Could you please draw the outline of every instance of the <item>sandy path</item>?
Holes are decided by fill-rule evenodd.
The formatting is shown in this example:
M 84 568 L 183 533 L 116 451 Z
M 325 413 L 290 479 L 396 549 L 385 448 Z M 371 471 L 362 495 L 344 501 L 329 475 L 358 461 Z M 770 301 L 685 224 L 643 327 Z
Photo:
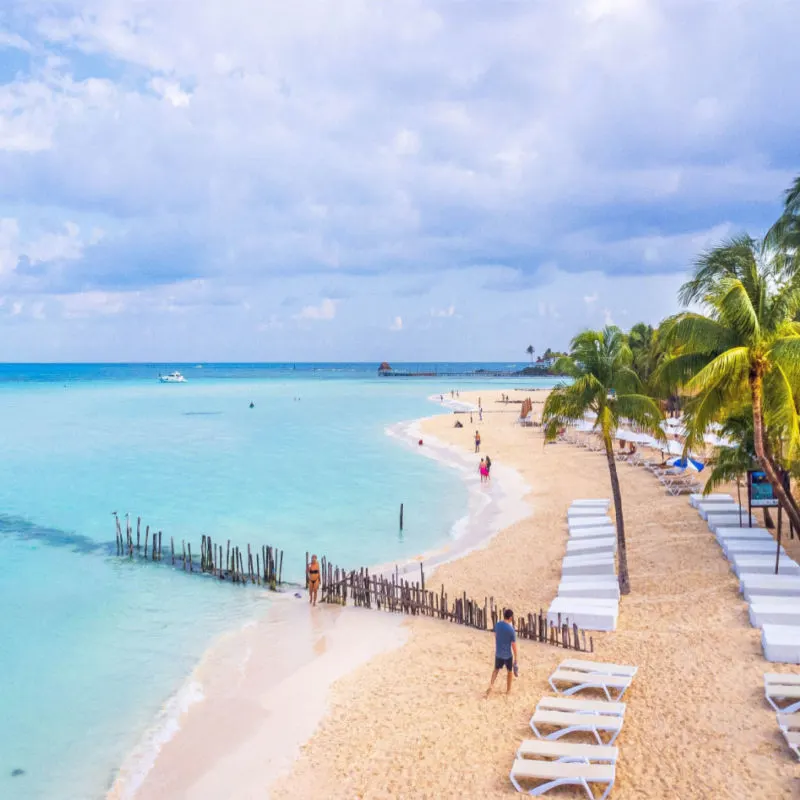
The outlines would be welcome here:
M 776 798 L 800 796 L 800 770 L 778 734 L 774 716 L 763 699 L 762 675 L 769 667 L 762 658 L 758 632 L 751 628 L 736 582 L 711 534 L 685 499 L 667 497 L 656 480 L 642 469 L 620 466 L 633 593 L 622 601 L 618 632 L 595 635 L 596 658 L 640 665 L 639 673 L 629 694 L 625 727 L 618 740 L 621 752 L 613 798 Z M 491 669 L 492 643 L 490 635 L 430 620 L 410 620 L 411 640 L 400 649 L 379 657 L 335 684 L 330 711 L 289 776 L 274 787 L 273 798 L 339 798 L 488 798 L 514 795 L 507 777 L 517 743 L 531 734 L 527 723 L 536 701 L 550 690 L 545 680 L 564 654 L 548 646 L 522 642 L 520 656 L 521 676 L 509 698 L 499 692 L 486 701 L 481 699 Z M 610 496 L 605 457 L 563 444 L 544 446 L 540 431 L 512 426 L 516 412 L 494 403 L 500 392 L 484 391 L 483 451 L 495 461 L 517 467 L 531 487 L 532 516 L 501 532 L 486 548 L 438 569 L 432 582 L 445 583 L 451 594 L 463 589 L 475 597 L 492 596 L 522 612 L 546 606 L 555 594 L 566 538 L 564 518 L 572 497 Z M 453 416 L 426 421 L 424 430 L 442 440 L 471 448 L 474 428 L 453 429 Z

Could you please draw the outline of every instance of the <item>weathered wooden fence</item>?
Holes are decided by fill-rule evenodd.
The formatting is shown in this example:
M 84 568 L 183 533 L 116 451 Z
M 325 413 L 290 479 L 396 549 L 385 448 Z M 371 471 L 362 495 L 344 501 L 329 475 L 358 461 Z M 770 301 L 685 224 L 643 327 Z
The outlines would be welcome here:
M 181 539 L 180 551 L 176 553 L 174 539 L 170 536 L 168 557 L 172 566 L 182 566 L 184 571 L 209 574 L 222 580 L 229 580 L 234 583 L 265 585 L 275 590 L 282 582 L 283 551 L 267 545 L 255 550 L 255 559 L 251 545 L 247 545 L 246 554 L 237 546 L 232 547 L 229 539 L 225 545 L 214 543 L 211 536 L 202 535 L 198 557 L 193 556 L 191 543 Z M 157 562 L 163 561 L 162 531 L 150 531 L 149 524 L 145 529 L 142 550 L 141 518 L 137 516 L 135 536 L 129 517 L 125 522 L 124 533 L 119 518 L 115 513 L 117 555 Z
M 388 578 L 384 575 L 370 574 L 367 568 L 349 571 L 335 567 L 323 557 L 320 566 L 321 581 L 319 600 L 328 603 L 346 605 L 349 599 L 356 606 L 416 616 L 427 616 L 487 631 L 493 631 L 496 624 L 502 618 L 504 609 L 496 605 L 493 597 L 487 597 L 482 604 L 464 594 L 450 598 L 443 584 L 440 590 L 433 591 L 426 588 L 423 566 L 420 564 L 420 581 L 412 582 L 401 579 L 397 573 Z M 559 615 L 557 623 L 549 622 L 541 608 L 538 614 L 517 614 L 515 618 L 518 638 L 537 641 L 581 652 L 594 652 L 593 638 L 584 631 Z

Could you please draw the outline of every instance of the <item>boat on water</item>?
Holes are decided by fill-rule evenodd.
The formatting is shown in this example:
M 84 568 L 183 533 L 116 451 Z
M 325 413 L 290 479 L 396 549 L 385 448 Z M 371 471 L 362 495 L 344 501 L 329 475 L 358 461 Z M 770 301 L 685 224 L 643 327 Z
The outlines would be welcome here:
M 184 376 L 179 372 L 176 371 L 167 375 L 159 375 L 159 381 L 163 383 L 174 383 L 187 382 Z

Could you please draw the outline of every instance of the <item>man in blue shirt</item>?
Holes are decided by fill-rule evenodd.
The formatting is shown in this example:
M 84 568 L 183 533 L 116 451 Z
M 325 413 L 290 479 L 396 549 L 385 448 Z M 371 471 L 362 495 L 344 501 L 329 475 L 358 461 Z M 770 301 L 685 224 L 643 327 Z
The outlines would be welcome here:
M 507 693 L 510 693 L 513 677 L 512 669 L 516 674 L 518 663 L 518 654 L 516 636 L 513 624 L 513 613 L 512 609 L 506 609 L 503 615 L 504 619 L 498 622 L 495 627 L 495 663 L 489 687 L 486 692 L 487 698 L 491 690 L 501 668 L 505 667 L 507 671 Z

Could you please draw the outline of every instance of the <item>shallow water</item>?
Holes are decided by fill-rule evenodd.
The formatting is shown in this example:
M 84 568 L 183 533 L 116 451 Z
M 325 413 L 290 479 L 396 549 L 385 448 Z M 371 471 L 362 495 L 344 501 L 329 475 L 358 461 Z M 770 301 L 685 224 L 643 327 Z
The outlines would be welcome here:
M 401 446 L 384 434 L 387 424 L 436 412 L 425 396 L 450 387 L 433 381 L 380 380 L 358 367 L 342 371 L 262 369 L 252 365 L 184 371 L 190 382 L 178 385 L 158 384 L 156 367 L 0 367 L 0 413 L 3 447 L 0 471 L 0 650 L 0 796 L 19 798 L 101 797 L 123 758 L 219 632 L 242 625 L 264 610 L 268 594 L 178 572 L 166 565 L 132 564 L 115 556 L 112 511 L 142 515 L 142 523 L 163 531 L 165 553 L 170 536 L 199 546 L 202 533 L 237 544 L 270 544 L 285 549 L 284 574 L 291 579 L 302 579 L 306 549 L 349 567 L 404 559 L 443 543 L 466 508 L 466 490 L 458 474 Z M 398 530 L 399 503 L 404 503 L 404 532 Z

